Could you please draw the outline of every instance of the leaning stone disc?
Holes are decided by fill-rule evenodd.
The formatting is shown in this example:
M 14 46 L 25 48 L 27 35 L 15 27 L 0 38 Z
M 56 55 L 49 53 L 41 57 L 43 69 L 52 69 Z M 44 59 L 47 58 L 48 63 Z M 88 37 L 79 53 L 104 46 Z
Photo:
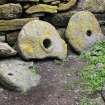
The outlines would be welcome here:
M 100 26 L 97 20 L 94 15 L 90 12 L 86 11 L 82 11 L 80 12 L 79 12 L 72 16 L 68 24 L 68 26 L 66 32 L 66 38 L 67 38 L 69 42 L 76 51 L 80 51 L 80 52 L 87 49 L 98 40 L 100 40 L 103 36 L 103 34 L 102 34 Z
M 47 22 L 39 20 L 35 20 L 33 21 L 32 21 L 26 24 L 21 31 L 18 38 L 18 48 L 21 55 L 26 59 L 42 59 L 48 57 L 57 57 L 61 59 L 64 59 L 66 57 L 67 53 L 67 46 L 65 42 L 61 38 L 59 34 L 55 28 L 50 24 Z

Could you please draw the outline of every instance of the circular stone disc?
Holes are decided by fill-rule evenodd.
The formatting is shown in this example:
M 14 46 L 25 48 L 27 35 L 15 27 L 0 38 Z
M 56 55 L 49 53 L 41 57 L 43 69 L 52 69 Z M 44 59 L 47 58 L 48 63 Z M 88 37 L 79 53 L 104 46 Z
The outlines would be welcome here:
M 67 46 L 65 42 L 61 38 L 59 34 L 55 28 L 56 27 L 53 27 L 50 23 L 43 21 L 39 20 L 35 20 L 33 21 L 32 21 L 28 23 L 24 26 L 19 34 L 18 39 L 18 48 L 20 52 L 21 55 L 26 59 L 41 59 L 49 57 L 57 57 L 61 59 L 64 59 L 66 57 L 67 53 Z
M 66 32 L 66 38 L 67 38 L 69 42 L 76 51 L 80 51 L 88 49 L 94 42 L 102 38 L 103 36 L 101 30 L 101 29 L 97 20 L 94 15 L 90 12 L 86 11 L 82 11 L 80 12 L 79 12 L 72 16 L 68 24 L 68 26 Z

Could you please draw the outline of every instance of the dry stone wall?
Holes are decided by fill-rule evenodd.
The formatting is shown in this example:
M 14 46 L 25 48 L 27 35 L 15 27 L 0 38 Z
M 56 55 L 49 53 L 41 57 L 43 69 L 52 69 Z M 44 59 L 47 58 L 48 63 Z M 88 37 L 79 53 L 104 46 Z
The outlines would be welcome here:
M 72 15 L 77 12 L 83 10 L 88 10 L 94 13 L 99 21 L 99 22 L 104 33 L 105 33 L 105 1 L 103 0 L 66 0 L 0 0 L 0 41 L 5 41 L 9 43 L 10 45 L 14 45 L 15 42 L 16 44 L 16 40 L 19 32 L 23 26 L 24 25 L 29 21 L 31 20 L 38 19 L 44 20 L 48 22 L 49 22 L 54 25 L 62 37 L 64 38 L 64 32 L 67 26 L 69 20 Z

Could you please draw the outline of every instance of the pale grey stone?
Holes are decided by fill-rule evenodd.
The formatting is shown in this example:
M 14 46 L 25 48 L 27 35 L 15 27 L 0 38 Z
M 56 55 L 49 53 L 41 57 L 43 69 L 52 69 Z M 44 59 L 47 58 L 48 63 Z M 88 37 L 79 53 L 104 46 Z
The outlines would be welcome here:
M 33 66 L 33 62 L 25 62 L 19 59 L 15 58 L 16 59 L 9 59 L 1 60 L 0 63 L 0 82 L 5 88 L 14 90 L 23 92 L 23 93 L 28 91 L 29 90 L 33 87 L 35 87 L 39 84 L 40 78 L 40 77 L 37 73 L 36 75 L 36 71 L 34 67 Z

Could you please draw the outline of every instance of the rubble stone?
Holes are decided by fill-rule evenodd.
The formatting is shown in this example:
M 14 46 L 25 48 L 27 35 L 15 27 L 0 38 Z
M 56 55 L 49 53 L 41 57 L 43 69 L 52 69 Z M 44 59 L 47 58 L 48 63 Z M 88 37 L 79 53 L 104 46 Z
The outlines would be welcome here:
M 4 31 L 17 30 L 21 29 L 26 23 L 32 20 L 35 20 L 35 18 L 26 18 L 22 19 L 18 19 L 6 20 L 0 20 L 0 31 Z
M 0 19 L 8 19 L 19 18 L 22 14 L 22 8 L 20 4 L 16 4 L 10 3 L 8 4 L 0 5 Z

